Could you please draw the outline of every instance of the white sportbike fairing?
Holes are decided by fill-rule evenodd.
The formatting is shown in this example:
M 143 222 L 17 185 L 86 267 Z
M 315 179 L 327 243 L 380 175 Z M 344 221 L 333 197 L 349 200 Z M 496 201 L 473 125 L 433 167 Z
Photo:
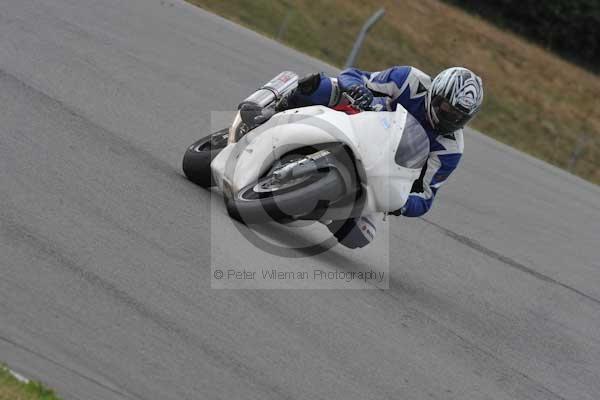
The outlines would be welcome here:
M 364 203 L 361 208 L 361 215 L 368 215 L 378 212 L 388 212 L 401 208 L 407 200 L 413 183 L 419 176 L 428 154 L 428 149 L 417 143 L 427 143 L 425 133 L 416 121 L 401 106 L 394 112 L 363 112 L 351 115 L 321 106 L 313 106 L 278 113 L 266 123 L 245 135 L 240 141 L 228 144 L 211 163 L 212 175 L 217 186 L 228 196 L 233 198 L 242 189 L 255 183 L 283 157 L 297 149 L 329 144 L 342 144 L 351 151 L 360 182 L 360 189 L 364 191 Z M 338 208 L 333 202 L 326 213 L 321 215 L 319 219 L 331 219 L 348 218 L 346 203 Z

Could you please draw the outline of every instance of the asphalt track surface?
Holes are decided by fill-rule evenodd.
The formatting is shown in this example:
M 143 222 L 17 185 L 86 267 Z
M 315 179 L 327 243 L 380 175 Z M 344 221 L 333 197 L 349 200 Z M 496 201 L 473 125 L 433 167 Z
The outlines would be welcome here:
M 319 70 L 335 73 L 330 67 L 211 14 L 179 2 L 152 0 L 3 0 L 0 11 L 0 359 L 28 377 L 43 380 L 68 399 L 600 399 L 600 189 L 471 131 L 466 137 L 466 153 L 461 168 L 441 192 L 433 210 L 423 219 L 389 219 L 391 277 L 389 290 L 218 290 L 210 288 L 211 254 L 236 266 L 256 256 L 275 262 L 247 242 L 233 225 L 211 229 L 211 215 L 227 220 L 223 206 L 210 206 L 210 194 L 184 180 L 180 171 L 181 152 L 210 126 L 210 110 L 231 110 L 243 96 L 281 70 L 292 68 L 301 73 Z M 310 260 L 299 258 L 280 261 L 299 266 L 316 260 L 335 270 L 378 257 L 376 245 L 358 253 L 337 247 Z

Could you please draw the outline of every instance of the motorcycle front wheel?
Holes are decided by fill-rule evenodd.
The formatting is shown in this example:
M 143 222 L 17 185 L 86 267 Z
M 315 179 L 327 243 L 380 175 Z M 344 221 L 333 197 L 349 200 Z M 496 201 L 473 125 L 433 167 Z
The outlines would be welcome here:
M 292 220 L 305 215 L 318 213 L 320 209 L 324 212 L 331 203 L 343 196 L 345 189 L 343 181 L 339 173 L 334 168 L 304 176 L 282 182 L 277 180 L 272 174 L 268 174 L 253 184 L 249 185 L 241 190 L 232 198 L 226 199 L 227 209 L 231 217 L 245 224 L 258 223 L 273 221 L 279 222 Z

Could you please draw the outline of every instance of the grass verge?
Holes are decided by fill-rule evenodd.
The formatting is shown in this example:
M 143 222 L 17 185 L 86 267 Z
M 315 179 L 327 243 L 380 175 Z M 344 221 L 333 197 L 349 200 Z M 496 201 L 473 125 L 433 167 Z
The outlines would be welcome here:
M 338 67 L 342 66 L 365 19 L 380 7 L 385 7 L 386 15 L 370 32 L 359 57 L 356 67 L 373 71 L 383 69 L 393 65 L 413 65 L 433 75 L 448 66 L 463 65 L 472 69 L 482 76 L 486 90 L 483 110 L 473 123 L 473 127 L 503 142 L 574 173 L 599 185 L 600 183 L 600 77 L 565 61 L 553 54 L 456 7 L 434 0 L 407 1 L 403 0 L 325 0 L 317 2 L 312 0 L 187 0 L 192 3 L 237 22 Z M 281 29 L 285 18 L 288 26 Z
M 41 384 L 37 382 L 29 382 L 27 383 L 19 381 L 15 376 L 13 376 L 6 366 L 0 364 L 0 400 L 60 400 L 53 392 L 53 391 L 46 388 Z

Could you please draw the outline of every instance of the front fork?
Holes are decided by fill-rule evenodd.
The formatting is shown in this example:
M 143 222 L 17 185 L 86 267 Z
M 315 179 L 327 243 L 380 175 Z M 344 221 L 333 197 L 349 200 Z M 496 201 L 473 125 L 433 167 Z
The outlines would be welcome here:
M 300 159 L 284 165 L 274 170 L 272 173 L 273 178 L 281 182 L 313 174 L 317 172 L 322 172 L 330 170 L 336 171 L 342 179 L 344 184 L 346 193 L 355 192 L 361 185 L 359 177 L 357 173 L 354 159 L 350 155 L 346 148 L 341 143 L 331 143 L 321 147 L 314 152 Z
M 228 145 L 229 144 L 237 143 L 242 136 L 248 132 L 248 127 L 243 122 L 241 118 L 240 112 L 238 111 L 235 116 L 232 124 L 229 129 Z
M 274 179 L 281 182 L 286 180 L 293 179 L 313 174 L 314 173 L 329 168 L 330 166 L 325 158 L 332 154 L 326 150 L 320 150 L 301 159 L 289 163 L 275 170 L 272 174 Z

